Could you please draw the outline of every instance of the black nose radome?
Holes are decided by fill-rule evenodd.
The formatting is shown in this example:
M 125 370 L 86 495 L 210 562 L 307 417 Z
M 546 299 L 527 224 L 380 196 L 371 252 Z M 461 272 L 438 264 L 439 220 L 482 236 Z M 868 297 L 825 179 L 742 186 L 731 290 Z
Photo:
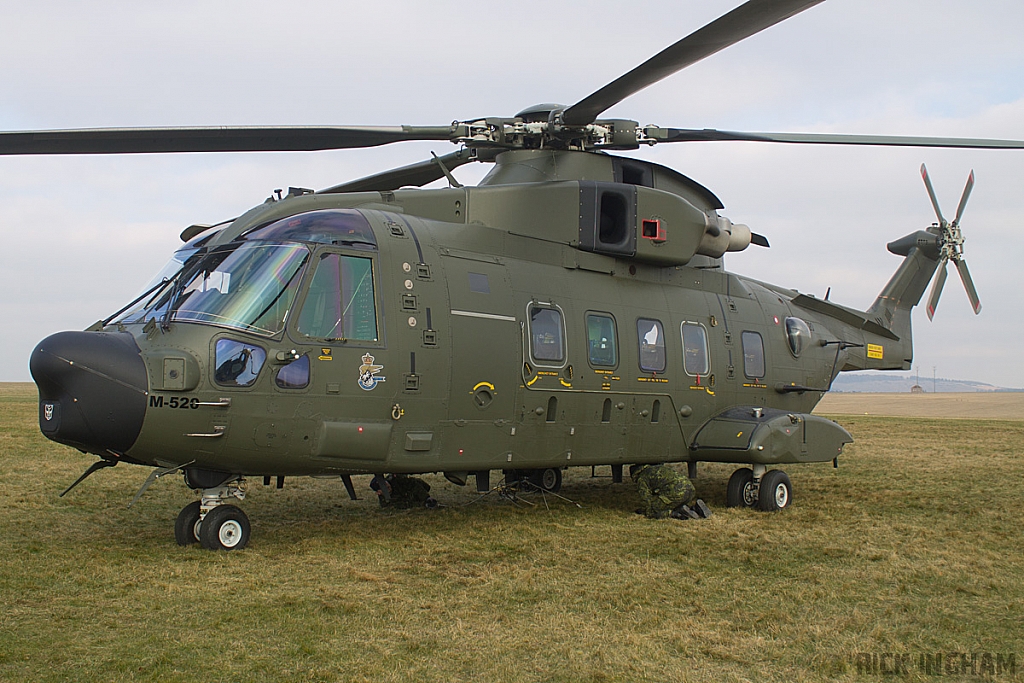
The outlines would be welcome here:
M 133 337 L 126 333 L 90 332 L 61 332 L 44 339 L 33 352 L 30 361 L 30 370 L 40 394 L 39 418 L 41 432 L 50 439 L 99 455 L 111 452 L 122 454 L 132 446 L 140 433 L 145 413 L 148 384 L 145 364 Z

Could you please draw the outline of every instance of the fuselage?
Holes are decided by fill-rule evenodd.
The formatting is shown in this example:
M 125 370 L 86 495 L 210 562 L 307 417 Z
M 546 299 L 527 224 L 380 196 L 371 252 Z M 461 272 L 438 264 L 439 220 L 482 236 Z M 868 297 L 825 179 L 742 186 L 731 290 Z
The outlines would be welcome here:
M 810 413 L 839 370 L 864 357 L 864 331 L 793 303 L 798 294 L 724 272 L 720 259 L 695 254 L 717 200 L 700 186 L 686 188 L 687 217 L 669 214 L 682 193 L 609 181 L 547 181 L 527 176 L 523 182 L 479 187 L 352 194 L 303 194 L 258 207 L 219 231 L 197 236 L 175 256 L 180 272 L 100 330 L 62 335 L 89 335 L 110 352 L 104 367 L 88 367 L 46 347 L 76 347 L 82 336 L 45 340 L 32 357 L 41 393 L 40 423 L 49 437 L 108 458 L 162 467 L 183 466 L 244 475 L 322 475 L 367 472 L 411 473 L 703 460 L 752 461 L 743 448 L 696 449 L 695 437 L 714 417 L 739 406 L 800 415 Z M 639 232 L 628 241 L 604 214 L 621 208 L 607 193 L 625 196 L 622 217 Z M 784 461 L 833 459 L 832 445 L 827 452 L 806 452 Z M 103 382 L 124 394 L 119 403 L 109 403 Z M 120 410 L 122 425 L 97 430 Z M 598 196 L 592 219 L 583 205 Z M 587 220 L 596 221 L 592 237 L 584 233 Z

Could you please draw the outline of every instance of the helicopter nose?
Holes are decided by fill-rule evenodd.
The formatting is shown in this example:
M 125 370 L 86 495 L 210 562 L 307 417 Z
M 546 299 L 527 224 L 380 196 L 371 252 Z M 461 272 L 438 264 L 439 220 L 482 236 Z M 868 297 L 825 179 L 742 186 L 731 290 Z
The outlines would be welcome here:
M 41 431 L 47 438 L 96 454 L 116 453 L 121 455 L 134 444 L 141 430 L 145 413 L 148 384 L 146 368 L 139 348 L 130 334 L 101 332 L 60 332 L 48 337 L 37 345 L 30 358 L 30 371 L 39 390 L 39 418 Z

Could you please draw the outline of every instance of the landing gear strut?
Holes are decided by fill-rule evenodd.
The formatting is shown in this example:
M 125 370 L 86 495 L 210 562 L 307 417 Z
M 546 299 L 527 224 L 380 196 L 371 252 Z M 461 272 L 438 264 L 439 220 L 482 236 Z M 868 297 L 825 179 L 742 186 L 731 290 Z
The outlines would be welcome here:
M 178 544 L 184 546 L 199 543 L 205 548 L 211 550 L 240 550 L 248 544 L 251 528 L 247 515 L 240 508 L 227 502 L 244 499 L 247 487 L 244 479 L 239 477 L 215 487 L 203 489 L 202 501 L 195 501 L 184 507 L 179 514 L 175 524 L 175 536 Z
M 754 465 L 753 469 L 741 468 L 735 471 L 729 480 L 727 491 L 727 507 L 756 507 L 760 510 L 768 512 L 777 511 L 789 506 L 792 500 L 792 489 L 790 480 L 787 474 L 780 470 L 766 471 L 765 465 Z

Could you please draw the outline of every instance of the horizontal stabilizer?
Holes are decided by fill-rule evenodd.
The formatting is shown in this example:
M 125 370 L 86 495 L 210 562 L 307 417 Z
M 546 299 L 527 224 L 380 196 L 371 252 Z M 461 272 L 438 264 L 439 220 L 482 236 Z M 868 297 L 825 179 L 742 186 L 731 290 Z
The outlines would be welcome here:
M 899 336 L 877 322 L 867 318 L 864 314 L 842 306 L 806 295 L 800 294 L 792 300 L 793 304 L 805 309 L 825 315 L 851 326 L 899 342 Z

